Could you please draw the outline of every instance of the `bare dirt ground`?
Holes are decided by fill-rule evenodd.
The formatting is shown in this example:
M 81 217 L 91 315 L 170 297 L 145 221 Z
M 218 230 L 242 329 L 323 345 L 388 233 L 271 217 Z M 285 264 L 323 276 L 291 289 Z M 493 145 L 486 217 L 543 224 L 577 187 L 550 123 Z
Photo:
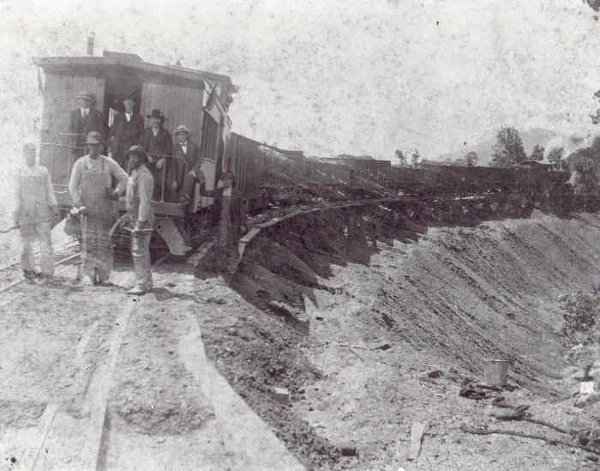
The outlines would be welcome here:
M 564 295 L 591 291 L 598 280 L 600 217 L 585 214 L 569 220 L 536 214 L 532 219 L 485 223 L 473 228 L 432 228 L 416 243 L 378 242 L 376 251 L 363 240 L 347 240 L 316 227 L 310 239 L 278 238 L 259 240 L 233 277 L 194 272 L 189 265 L 167 263 L 156 268 L 156 291 L 140 299 L 124 296 L 130 271 L 125 261 L 113 275 L 114 287 L 83 288 L 70 285 L 75 268 L 64 268 L 56 285 L 21 285 L 0 297 L 0 411 L 0 469 L 73 469 L 91 455 L 102 469 L 297 469 L 302 465 L 308 469 L 536 470 L 597 469 L 596 455 L 571 447 L 504 435 L 479 436 L 465 433 L 460 426 L 492 428 L 539 434 L 555 440 L 570 438 L 563 433 L 526 421 L 503 422 L 491 416 L 512 410 L 491 405 L 501 395 L 510 406 L 528 405 L 530 416 L 569 430 L 595 425 L 600 417 L 600 405 L 574 407 L 583 363 L 597 358 L 594 343 L 575 345 L 561 334 Z M 485 358 L 507 358 L 513 361 L 508 380 L 516 389 L 493 392 L 479 400 L 459 396 L 464 380 L 482 381 Z M 416 461 L 407 461 L 411 425 L 427 421 L 422 450 Z M 98 410 L 98 392 L 107 389 L 103 436 L 93 426 Z M 288 388 L 291 399 L 278 402 L 271 388 Z M 100 446 L 97 456 L 86 448 L 95 436 Z M 342 456 L 341 448 L 356 448 L 356 456 Z M 109 359 L 118 346 L 112 371 Z M 288 308 L 273 309 L 273 300 Z

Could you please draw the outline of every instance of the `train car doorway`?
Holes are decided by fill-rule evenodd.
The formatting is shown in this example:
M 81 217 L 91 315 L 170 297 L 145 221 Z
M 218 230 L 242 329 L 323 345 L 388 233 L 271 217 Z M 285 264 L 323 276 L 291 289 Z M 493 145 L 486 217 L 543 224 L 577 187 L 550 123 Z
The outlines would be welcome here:
M 104 101 L 104 106 L 106 123 L 110 128 L 114 123 L 114 119 L 117 113 L 125 113 L 125 108 L 123 102 L 126 98 L 130 98 L 134 100 L 134 114 L 139 114 L 142 108 L 141 105 L 142 81 L 135 78 L 116 77 L 116 78 L 106 78 Z

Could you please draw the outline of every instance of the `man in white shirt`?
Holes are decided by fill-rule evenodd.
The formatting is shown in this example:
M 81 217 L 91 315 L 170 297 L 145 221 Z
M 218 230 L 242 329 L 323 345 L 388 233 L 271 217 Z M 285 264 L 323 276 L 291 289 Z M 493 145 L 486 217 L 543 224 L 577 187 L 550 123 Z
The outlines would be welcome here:
M 15 187 L 15 201 L 14 222 L 19 229 L 22 242 L 21 266 L 26 279 L 33 280 L 37 276 L 52 278 L 54 271 L 53 251 L 51 237 L 51 224 L 53 215 L 57 214 L 57 203 L 48 171 L 45 167 L 36 164 L 36 148 L 34 144 L 28 143 L 23 146 L 23 153 L 25 166 L 18 170 Z M 36 274 L 32 247 L 35 242 L 39 242 L 40 250 L 40 256 L 41 274 Z

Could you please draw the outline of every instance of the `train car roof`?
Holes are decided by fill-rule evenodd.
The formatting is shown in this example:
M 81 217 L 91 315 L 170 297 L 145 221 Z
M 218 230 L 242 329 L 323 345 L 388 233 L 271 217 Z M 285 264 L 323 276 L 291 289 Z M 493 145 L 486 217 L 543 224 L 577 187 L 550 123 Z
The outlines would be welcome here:
M 299 159 L 304 158 L 304 152 L 299 150 L 290 150 L 282 149 L 273 145 L 267 144 L 263 142 L 260 142 L 242 135 L 238 133 L 232 132 L 231 134 L 237 137 L 245 140 L 260 148 L 261 147 L 268 149 L 294 159 Z
M 58 57 L 44 57 L 34 58 L 33 62 L 46 72 L 57 73 L 78 73 L 105 76 L 105 75 L 140 72 L 149 78 L 153 76 L 161 76 L 165 78 L 173 78 L 193 82 L 200 87 L 204 87 L 204 80 L 218 81 L 227 86 L 229 93 L 234 92 L 235 88 L 229 76 L 197 70 L 175 65 L 158 65 L 143 61 L 137 54 L 131 54 L 116 52 L 104 51 L 102 56 Z
M 554 162 L 545 161 L 531 160 L 525 160 L 519 163 L 519 165 L 523 167 L 547 167 L 552 166 L 556 163 Z

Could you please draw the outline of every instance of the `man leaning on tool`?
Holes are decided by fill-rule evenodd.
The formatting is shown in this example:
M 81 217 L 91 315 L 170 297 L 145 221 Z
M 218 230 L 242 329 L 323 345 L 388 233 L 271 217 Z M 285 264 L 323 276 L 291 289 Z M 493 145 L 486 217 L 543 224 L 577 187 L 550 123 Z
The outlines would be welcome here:
M 32 281 L 36 276 L 32 246 L 34 242 L 39 241 L 40 253 L 41 277 L 52 278 L 54 271 L 54 264 L 51 237 L 51 224 L 52 216 L 57 214 L 57 203 L 48 171 L 45 167 L 36 165 L 36 148 L 34 144 L 28 142 L 23 148 L 25 166 L 18 170 L 16 182 L 16 202 L 14 214 L 15 225 L 19 228 L 22 244 L 21 265 L 26 279 Z
M 154 189 L 154 180 L 151 172 L 147 167 L 148 157 L 142 146 L 132 146 L 128 152 L 128 164 L 131 174 L 127 185 L 126 200 L 127 210 L 134 225 L 132 233 L 132 243 L 131 248 L 136 281 L 134 287 L 126 293 L 134 295 L 140 295 L 144 294 L 152 289 L 152 278 L 149 245 L 154 218 L 151 202 Z
M 81 224 L 82 230 L 82 263 L 83 285 L 89 285 L 102 284 L 107 283 L 112 269 L 113 257 L 110 234 L 114 213 L 114 201 L 122 194 L 127 183 L 128 175 L 114 160 L 99 153 L 103 144 L 100 133 L 91 131 L 87 136 L 86 142 L 88 153 L 76 161 L 73 167 L 69 183 L 69 191 L 75 208 L 78 208 L 82 218 Z M 113 190 L 113 181 L 117 181 L 117 188 Z

